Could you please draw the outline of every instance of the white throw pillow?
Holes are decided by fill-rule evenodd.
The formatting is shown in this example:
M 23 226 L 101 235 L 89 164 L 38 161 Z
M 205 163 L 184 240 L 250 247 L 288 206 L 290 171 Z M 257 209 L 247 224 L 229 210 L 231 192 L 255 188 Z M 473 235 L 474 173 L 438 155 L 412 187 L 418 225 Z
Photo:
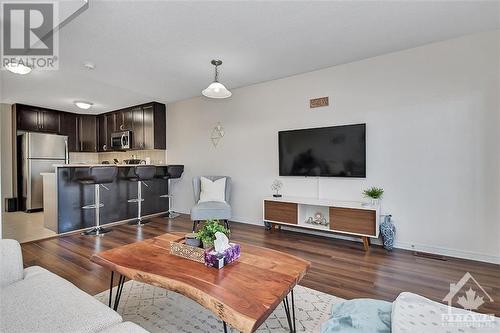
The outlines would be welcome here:
M 225 198 L 226 178 L 221 178 L 214 181 L 204 177 L 201 177 L 200 180 L 201 186 L 200 197 L 199 202 L 205 202 L 212 201 L 225 202 Z

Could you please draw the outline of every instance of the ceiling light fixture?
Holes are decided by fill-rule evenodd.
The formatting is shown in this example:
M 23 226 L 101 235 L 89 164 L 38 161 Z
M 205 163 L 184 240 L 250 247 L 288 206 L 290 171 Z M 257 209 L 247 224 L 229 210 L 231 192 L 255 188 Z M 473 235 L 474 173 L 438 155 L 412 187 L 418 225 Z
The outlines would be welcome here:
M 230 97 L 232 94 L 225 86 L 218 81 L 219 72 L 218 71 L 218 66 L 222 65 L 222 60 L 213 60 L 212 59 L 211 64 L 215 66 L 215 78 L 213 82 L 205 89 L 202 92 L 203 95 L 209 98 L 214 98 L 221 99 Z
M 13 73 L 23 75 L 30 73 L 32 70 L 32 68 L 22 63 L 15 62 L 13 61 L 9 61 L 5 66 L 6 69 Z
M 92 107 L 93 103 L 89 102 L 81 101 L 75 101 L 74 103 L 78 108 L 86 110 Z
M 90 70 L 94 70 L 95 68 L 95 64 L 89 61 L 87 61 L 83 63 L 83 65 L 86 69 Z

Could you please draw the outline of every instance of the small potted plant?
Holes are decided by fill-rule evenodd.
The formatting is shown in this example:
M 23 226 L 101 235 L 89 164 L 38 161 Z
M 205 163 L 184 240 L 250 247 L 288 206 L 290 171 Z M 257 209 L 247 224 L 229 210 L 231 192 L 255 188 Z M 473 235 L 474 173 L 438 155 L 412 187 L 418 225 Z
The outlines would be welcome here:
M 215 236 L 216 232 L 221 232 L 225 234 L 225 235 L 229 237 L 230 231 L 218 222 L 220 221 L 216 219 L 211 219 L 206 221 L 204 225 L 196 234 L 196 238 L 201 241 L 205 249 L 212 247 L 214 242 L 216 238 Z
M 363 191 L 364 196 L 371 199 L 371 205 L 374 206 L 378 206 L 382 197 L 383 197 L 384 191 L 384 189 L 377 187 L 372 187 Z

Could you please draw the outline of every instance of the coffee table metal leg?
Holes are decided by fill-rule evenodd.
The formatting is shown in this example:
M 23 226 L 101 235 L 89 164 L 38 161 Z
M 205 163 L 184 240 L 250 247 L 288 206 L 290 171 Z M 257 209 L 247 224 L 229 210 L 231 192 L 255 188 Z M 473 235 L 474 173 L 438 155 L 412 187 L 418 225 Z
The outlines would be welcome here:
M 287 316 L 287 320 L 290 330 L 291 333 L 295 333 L 296 331 L 296 324 L 295 311 L 294 298 L 293 289 L 290 294 L 291 294 L 291 302 L 289 301 L 288 296 L 288 294 L 283 300 L 283 304 L 286 316 Z
M 123 288 L 123 287 L 125 280 L 125 276 L 121 275 L 120 274 L 119 281 L 117 288 L 117 292 L 115 298 L 113 309 L 116 311 L 117 311 Z
M 112 297 L 113 282 L 114 278 L 114 271 L 111 271 L 110 287 L 109 298 L 109 306 L 111 309 Z
M 288 294 L 283 300 L 283 305 L 287 319 L 287 322 L 290 328 L 290 332 L 292 332 L 292 326 L 290 314 L 290 310 L 288 300 Z
M 224 333 L 227 333 L 227 325 L 225 321 L 223 321 L 223 323 Z

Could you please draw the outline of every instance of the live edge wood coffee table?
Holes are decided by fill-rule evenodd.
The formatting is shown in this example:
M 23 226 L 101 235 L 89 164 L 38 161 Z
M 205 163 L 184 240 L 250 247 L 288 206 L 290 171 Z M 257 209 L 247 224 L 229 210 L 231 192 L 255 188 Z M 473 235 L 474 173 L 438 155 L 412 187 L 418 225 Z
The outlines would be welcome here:
M 273 250 L 241 243 L 241 257 L 236 261 L 221 269 L 210 268 L 202 264 L 170 254 L 170 243 L 184 236 L 179 233 L 168 233 L 160 236 L 98 253 L 92 256 L 92 261 L 111 270 L 111 285 L 112 287 L 114 271 L 120 274 L 118 287 L 113 306 L 116 311 L 119 303 L 125 277 L 176 292 L 192 299 L 218 316 L 223 321 L 225 333 L 227 329 L 226 324 L 242 332 L 254 332 L 267 318 L 281 301 L 283 302 L 291 333 L 295 331 L 295 315 L 293 289 L 304 276 L 311 264 L 307 261 L 291 255 Z M 109 306 L 112 306 L 112 288 L 110 288 Z

